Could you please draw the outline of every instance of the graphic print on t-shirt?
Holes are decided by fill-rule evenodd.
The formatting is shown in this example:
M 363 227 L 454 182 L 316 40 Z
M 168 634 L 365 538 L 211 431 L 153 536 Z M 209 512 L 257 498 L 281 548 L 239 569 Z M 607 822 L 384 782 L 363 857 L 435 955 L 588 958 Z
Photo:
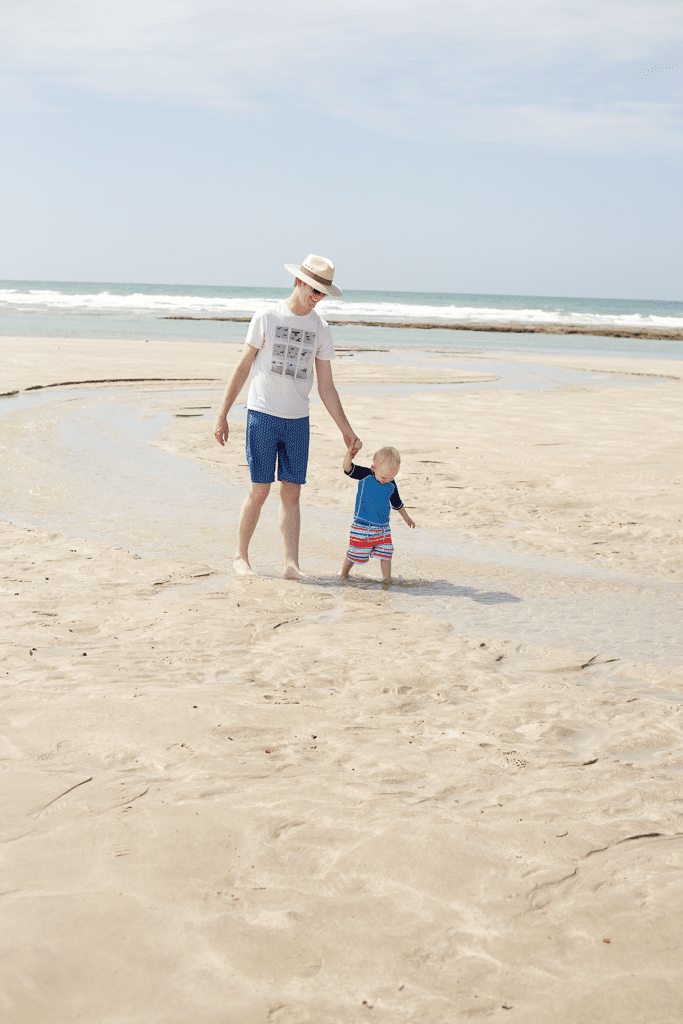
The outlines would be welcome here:
M 280 376 L 285 376 L 298 380 L 307 380 L 312 362 L 313 347 L 316 337 L 315 333 L 285 326 L 278 326 L 275 333 L 276 340 L 273 346 L 273 354 L 271 364 L 271 372 Z

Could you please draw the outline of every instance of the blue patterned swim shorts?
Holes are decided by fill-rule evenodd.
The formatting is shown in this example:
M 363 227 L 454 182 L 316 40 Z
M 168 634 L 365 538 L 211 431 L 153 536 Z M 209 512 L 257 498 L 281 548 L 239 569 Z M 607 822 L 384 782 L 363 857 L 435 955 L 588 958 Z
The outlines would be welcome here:
M 248 410 L 247 415 L 246 446 L 246 455 L 250 470 L 252 483 L 272 483 L 275 478 L 275 466 L 277 460 L 277 479 L 301 485 L 305 484 L 308 458 L 310 429 L 308 417 L 292 419 L 272 416 L 259 411 Z

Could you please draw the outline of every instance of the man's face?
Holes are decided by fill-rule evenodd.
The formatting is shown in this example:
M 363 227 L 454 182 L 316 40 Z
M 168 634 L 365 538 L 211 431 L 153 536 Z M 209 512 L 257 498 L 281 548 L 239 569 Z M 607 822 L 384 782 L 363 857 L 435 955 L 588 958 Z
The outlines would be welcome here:
M 314 309 L 315 307 L 321 299 L 325 298 L 325 293 L 315 289 L 312 286 L 305 282 L 301 282 L 300 289 L 300 295 L 304 305 L 310 310 Z

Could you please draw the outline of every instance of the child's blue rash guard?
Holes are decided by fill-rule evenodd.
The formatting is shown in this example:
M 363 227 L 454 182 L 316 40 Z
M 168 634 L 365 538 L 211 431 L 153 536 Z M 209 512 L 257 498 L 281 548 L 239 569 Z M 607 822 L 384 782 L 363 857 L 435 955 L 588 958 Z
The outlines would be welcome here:
M 385 526 L 389 524 L 390 516 L 390 506 L 397 510 L 403 507 L 396 484 L 392 481 L 382 484 L 377 481 L 372 470 L 368 467 L 358 466 L 352 463 L 352 469 L 346 475 L 359 481 L 354 512 L 354 521 L 364 525 L 375 526 Z

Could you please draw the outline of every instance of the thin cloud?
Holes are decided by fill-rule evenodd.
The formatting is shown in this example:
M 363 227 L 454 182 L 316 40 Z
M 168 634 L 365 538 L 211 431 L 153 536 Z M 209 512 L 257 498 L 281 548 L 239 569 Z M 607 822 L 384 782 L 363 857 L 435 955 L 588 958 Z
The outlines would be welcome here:
M 488 110 L 487 139 L 506 139 L 516 143 L 525 142 L 575 153 L 587 151 L 609 153 L 616 149 L 639 151 L 643 145 L 660 150 L 680 150 L 682 122 L 679 110 L 671 105 L 641 102 L 600 105 L 588 110 L 578 110 L 529 104 L 492 113 Z M 478 120 L 486 114 L 478 111 Z
M 504 0 L 346 0 L 327 10 L 308 0 L 250 0 L 249 6 L 235 0 L 80 0 L 10 0 L 0 51 L 4 83 L 15 95 L 33 97 L 59 85 L 126 101 L 192 105 L 249 115 L 298 108 L 323 117 L 334 116 L 413 139 L 438 130 L 466 142 L 495 137 L 556 147 L 579 143 L 582 148 L 617 149 L 640 142 L 669 149 L 679 144 L 680 128 L 675 95 L 649 103 L 636 93 L 640 86 L 631 67 L 627 76 L 635 93 L 628 95 L 610 83 L 628 61 L 652 68 L 659 55 L 683 37 L 679 0 L 523 0 L 512 5 Z M 669 82 L 672 92 L 680 86 L 680 70 Z

